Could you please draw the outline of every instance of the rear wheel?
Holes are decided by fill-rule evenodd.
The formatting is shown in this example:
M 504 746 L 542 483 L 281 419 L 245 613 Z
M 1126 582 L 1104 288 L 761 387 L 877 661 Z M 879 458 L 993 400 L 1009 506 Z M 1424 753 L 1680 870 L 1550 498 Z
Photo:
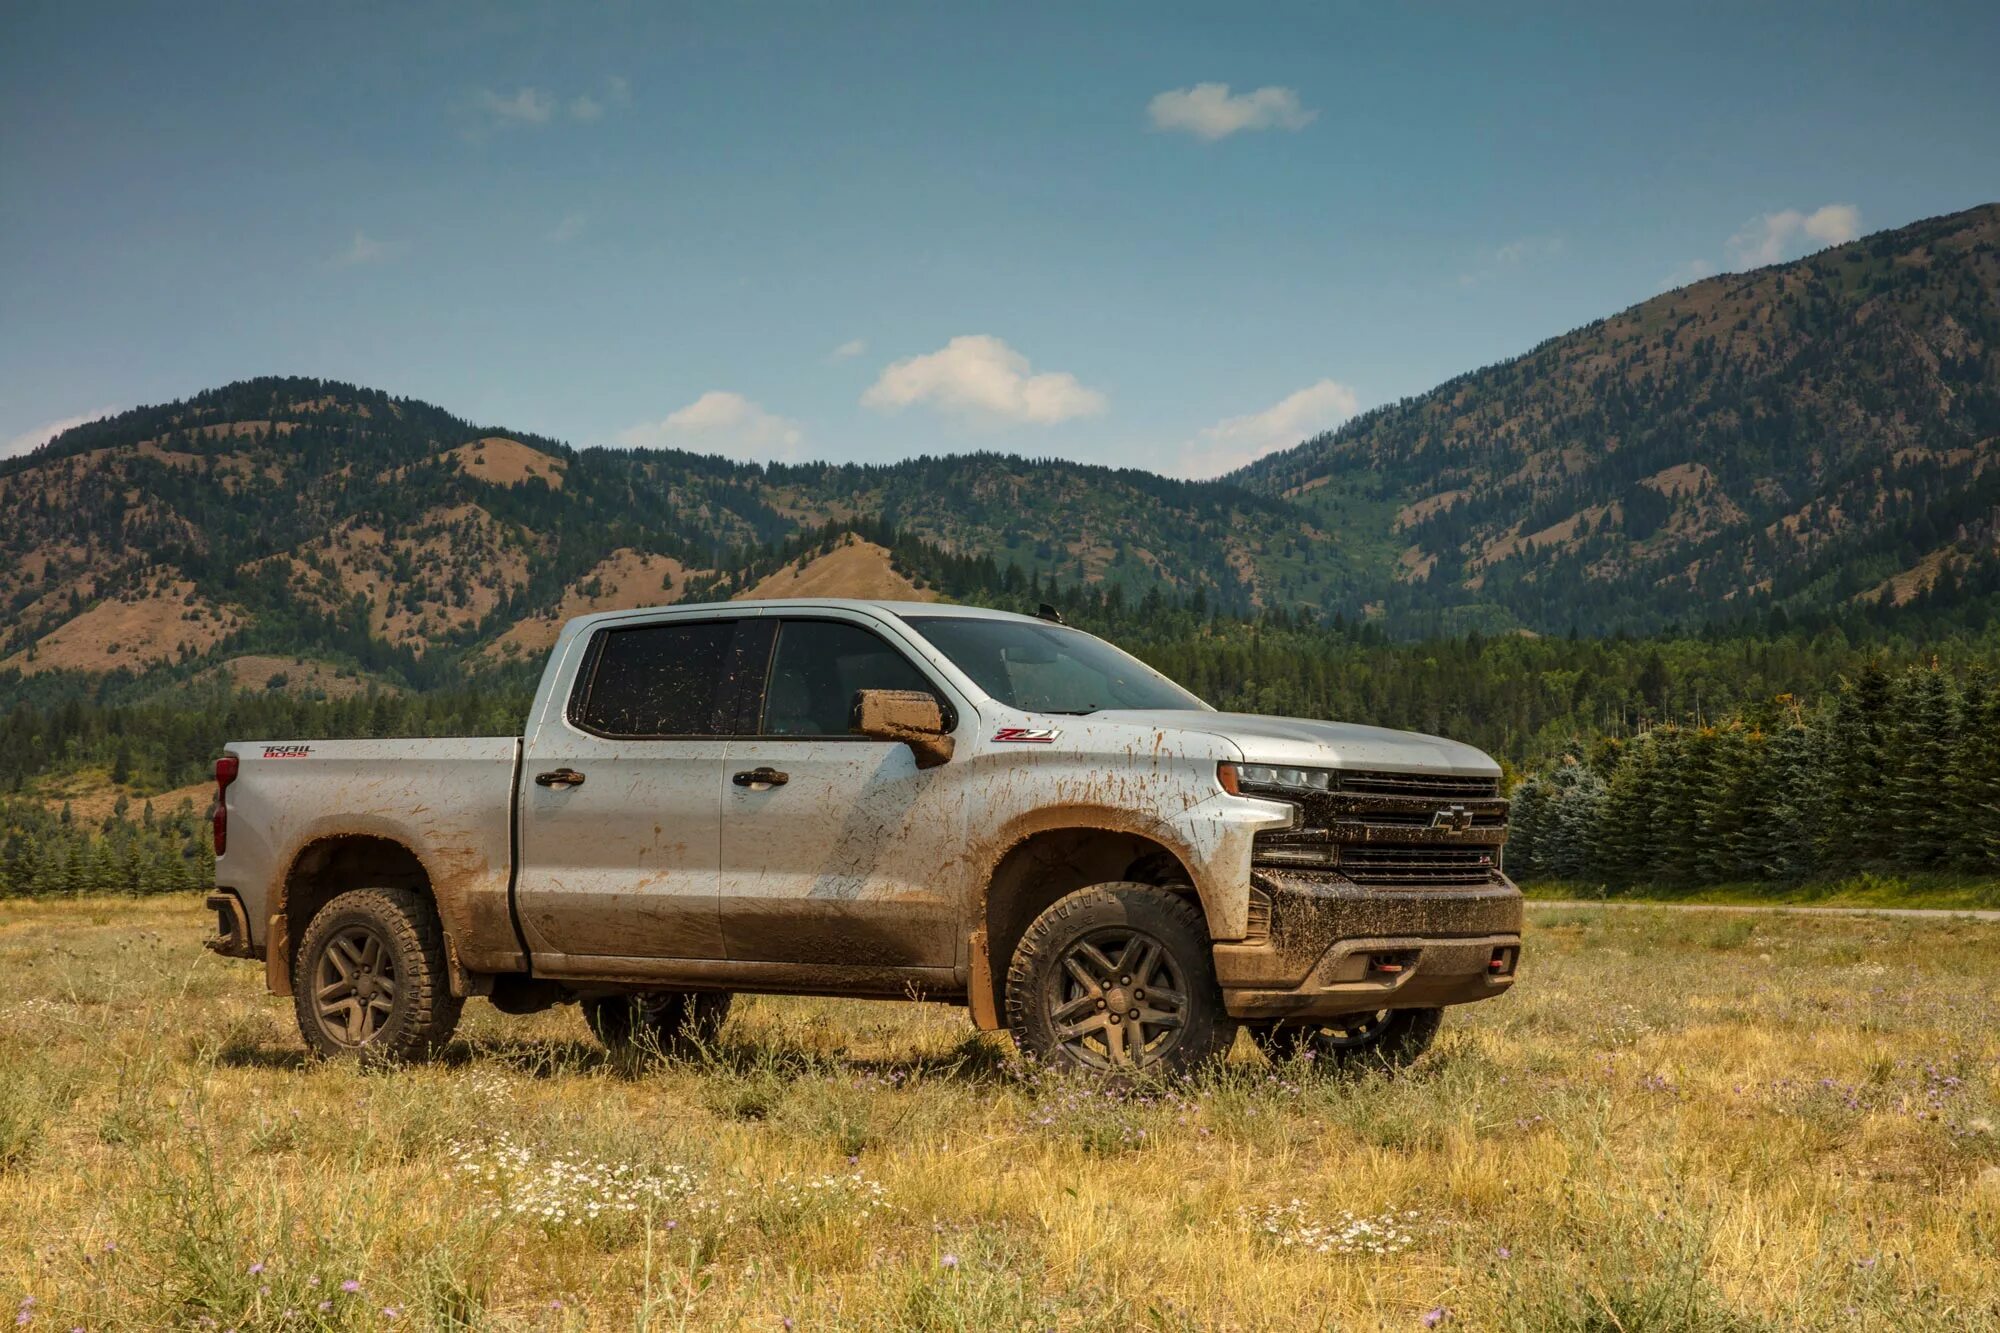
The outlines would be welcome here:
M 300 942 L 293 973 L 293 997 L 298 1025 L 309 1047 L 321 1057 L 356 1056 L 393 1061 L 428 1058 L 450 1041 L 463 1004 L 449 989 L 442 929 L 428 900 L 410 889 L 360 888 L 337 896 L 312 917 Z
M 609 1050 L 655 1050 L 668 1054 L 686 1054 L 713 1045 L 729 1012 L 731 998 L 728 994 L 671 992 L 653 992 L 590 997 L 582 1005 L 585 1021 L 599 1041 Z
M 1439 1008 L 1370 1011 L 1321 1020 L 1286 1020 L 1250 1025 L 1251 1036 L 1270 1059 L 1279 1062 L 1307 1055 L 1336 1068 L 1402 1068 L 1414 1062 L 1431 1045 L 1440 1029 L 1444 1011 Z
M 1007 1017 L 1017 1043 L 1025 1053 L 1059 1068 L 1111 1072 L 1183 1073 L 1224 1054 L 1234 1038 L 1236 1026 L 1224 1010 L 1203 917 L 1184 895 L 1143 883 L 1112 883 L 1079 890 L 1053 904 L 1031 924 L 1016 949 L 1006 984 Z

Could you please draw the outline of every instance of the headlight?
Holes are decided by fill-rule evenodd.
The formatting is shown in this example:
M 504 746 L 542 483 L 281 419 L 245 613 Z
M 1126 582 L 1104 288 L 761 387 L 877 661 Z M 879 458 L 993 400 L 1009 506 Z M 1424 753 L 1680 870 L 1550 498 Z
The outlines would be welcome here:
M 1223 789 L 1231 794 L 1240 794 L 1243 787 L 1276 788 L 1303 791 L 1329 791 L 1332 787 L 1332 773 L 1327 770 L 1247 764 L 1224 763 L 1218 764 L 1218 779 Z

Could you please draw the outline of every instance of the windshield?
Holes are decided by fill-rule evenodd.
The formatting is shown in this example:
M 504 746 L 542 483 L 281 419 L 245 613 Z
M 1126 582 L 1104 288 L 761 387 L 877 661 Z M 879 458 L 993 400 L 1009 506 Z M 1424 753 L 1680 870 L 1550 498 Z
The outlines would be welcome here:
M 912 616 L 905 619 L 992 698 L 1017 709 L 1039 713 L 1081 715 L 1104 709 L 1207 710 L 1206 703 L 1112 644 L 1075 629 L 1027 621 L 945 616 Z

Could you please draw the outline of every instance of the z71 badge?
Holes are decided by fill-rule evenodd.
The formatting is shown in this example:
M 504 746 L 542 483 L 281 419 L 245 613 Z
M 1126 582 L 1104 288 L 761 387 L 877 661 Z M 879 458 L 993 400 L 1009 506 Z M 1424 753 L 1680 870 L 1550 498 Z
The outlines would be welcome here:
M 304 758 L 311 756 L 312 749 L 311 745 L 293 744 L 291 745 L 272 745 L 264 747 L 262 757 L 266 759 Z
M 1059 728 L 1004 727 L 997 730 L 991 739 L 996 742 L 1037 743 L 1050 743 L 1062 734 Z

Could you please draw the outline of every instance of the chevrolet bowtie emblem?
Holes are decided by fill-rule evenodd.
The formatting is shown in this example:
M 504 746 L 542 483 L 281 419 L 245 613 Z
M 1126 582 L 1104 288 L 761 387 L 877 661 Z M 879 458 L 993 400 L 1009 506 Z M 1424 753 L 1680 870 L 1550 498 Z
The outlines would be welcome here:
M 1469 833 L 1473 826 L 1473 811 L 1462 805 L 1453 805 L 1445 809 L 1437 811 L 1432 822 L 1432 828 L 1445 830 L 1457 834 Z

